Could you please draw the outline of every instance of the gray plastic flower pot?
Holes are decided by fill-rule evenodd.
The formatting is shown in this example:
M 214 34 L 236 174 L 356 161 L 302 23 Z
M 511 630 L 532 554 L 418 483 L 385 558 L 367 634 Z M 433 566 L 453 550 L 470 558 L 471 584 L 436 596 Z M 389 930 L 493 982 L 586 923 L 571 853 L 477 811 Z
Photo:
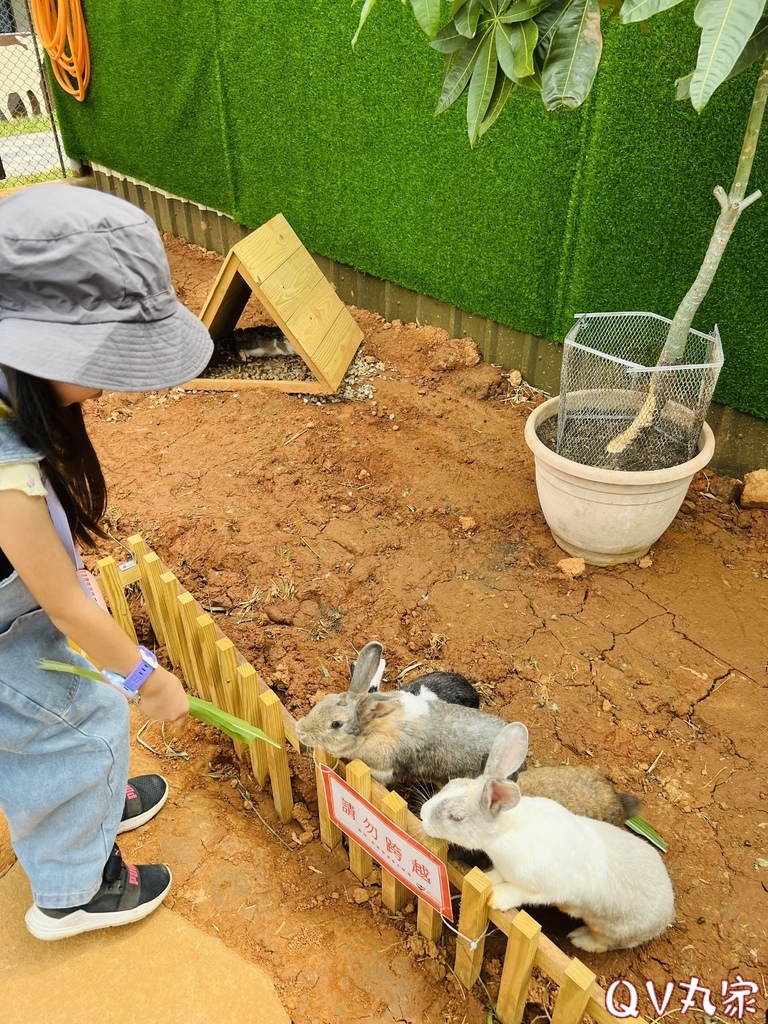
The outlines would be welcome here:
M 714 454 L 714 434 L 705 422 L 699 442 L 699 453 L 689 461 L 667 469 L 652 471 L 628 472 L 595 468 L 574 462 L 559 455 L 545 446 L 538 436 L 538 430 L 545 421 L 558 415 L 559 396 L 548 400 L 533 411 L 526 422 L 525 439 L 535 458 L 537 490 L 542 511 L 556 543 L 569 554 L 596 565 L 608 565 L 633 561 L 646 553 L 665 531 L 679 511 L 693 476 L 708 464 Z

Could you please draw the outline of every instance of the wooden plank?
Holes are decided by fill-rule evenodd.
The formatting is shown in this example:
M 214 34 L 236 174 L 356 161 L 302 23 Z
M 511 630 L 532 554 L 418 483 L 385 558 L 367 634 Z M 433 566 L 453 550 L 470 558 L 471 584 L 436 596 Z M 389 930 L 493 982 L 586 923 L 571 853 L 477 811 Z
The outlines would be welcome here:
M 237 653 L 234 644 L 227 638 L 220 638 L 215 643 L 219 673 L 226 702 L 224 710 L 242 719 L 243 709 L 239 697 Z M 248 745 L 238 740 L 232 740 L 237 757 L 242 759 L 248 749 Z
M 382 901 L 387 908 L 395 912 L 400 910 L 407 903 L 411 892 L 389 871 L 382 864 Z M 381 809 L 390 820 L 404 830 L 407 828 L 408 808 L 407 802 L 397 793 L 392 790 L 383 801 Z
M 439 912 L 431 907 L 424 900 L 418 900 L 417 927 L 420 934 L 429 940 L 437 942 L 441 935 L 443 927 L 442 917 Z M 424 836 L 419 839 L 429 850 L 443 861 L 447 860 L 448 843 L 444 840 Z
M 162 605 L 166 636 L 166 646 L 169 657 L 174 667 L 181 667 L 183 674 L 187 675 L 179 638 L 179 610 L 177 601 L 178 593 L 178 582 L 172 572 L 159 573 L 159 592 Z M 159 569 L 161 564 L 158 556 L 154 555 Z M 145 561 L 149 560 L 152 556 L 146 556 Z
M 217 340 L 232 333 L 247 303 L 251 290 L 248 284 L 240 273 L 240 259 L 231 251 L 227 256 L 200 314 L 200 320 L 208 329 L 213 340 Z
M 272 740 L 279 744 L 278 748 L 267 745 L 267 751 L 273 803 L 282 822 L 287 823 L 293 819 L 293 801 L 289 768 L 285 746 L 285 736 L 281 710 L 282 706 L 277 696 L 271 690 L 259 696 L 261 708 L 263 730 Z
M 591 971 L 580 961 L 574 958 L 567 969 L 557 997 L 550 1024 L 580 1024 L 587 1009 L 591 990 L 596 978 L 595 974 Z
M 371 778 L 370 769 L 360 759 L 354 759 L 347 764 L 346 782 L 366 800 L 370 801 L 371 791 Z M 368 877 L 373 869 L 373 860 L 369 853 L 361 846 L 350 838 L 349 843 L 349 857 L 350 869 L 361 881 Z
M 234 246 L 232 250 L 253 276 L 257 287 L 297 250 L 301 247 L 301 242 L 282 214 L 278 214 Z
M 254 668 L 247 662 L 237 666 L 237 677 L 240 700 L 243 716 L 249 723 L 263 730 L 261 708 L 258 697 L 258 676 Z M 269 769 L 267 755 L 267 744 L 257 739 L 249 745 L 249 753 L 253 775 L 258 784 L 263 787 L 268 776 Z
M 160 577 L 162 573 L 162 566 L 159 557 L 153 552 L 139 556 L 139 562 L 142 572 L 142 578 L 146 581 L 147 587 L 148 606 L 152 608 L 150 619 L 158 623 L 169 657 L 173 664 L 177 663 L 171 648 L 174 639 L 169 639 L 169 627 L 167 622 L 163 597 L 163 587 Z
M 323 375 L 329 387 L 334 391 L 338 388 L 364 336 L 357 323 L 345 307 L 322 339 L 313 357 L 316 363 L 323 368 Z
M 197 604 L 191 594 L 185 592 L 178 595 L 177 599 L 180 611 L 180 630 L 183 635 L 187 650 L 189 662 L 188 668 L 191 673 L 191 679 L 187 677 L 187 683 L 192 686 L 203 700 L 211 701 L 202 654 L 199 631 L 196 623 L 197 611 Z
M 317 363 L 316 354 L 325 336 L 342 311 L 349 314 L 340 298 L 327 280 L 323 277 L 305 297 L 291 319 L 286 321 L 285 332 L 295 346 L 300 351 L 319 379 L 322 374 L 315 367 Z
M 99 560 L 100 582 L 106 594 L 113 616 L 126 634 L 135 643 L 139 643 L 115 560 L 111 557 L 106 557 Z
M 489 920 L 488 899 L 494 885 L 483 871 L 475 866 L 464 878 L 457 938 L 454 970 L 457 977 L 467 990 L 471 989 L 479 976 L 484 952 L 485 936 Z
M 315 394 L 331 394 L 335 389 L 326 383 L 315 380 L 298 381 L 290 380 L 257 379 L 237 378 L 196 378 L 179 386 L 184 390 L 193 391 L 203 390 L 236 392 L 260 388 L 270 388 L 288 393 Z
M 220 708 L 225 709 L 225 700 L 221 685 L 216 647 L 217 634 L 215 624 L 209 614 L 203 614 L 196 617 L 196 622 L 204 669 L 208 683 L 211 702 Z
M 266 296 L 285 321 L 289 321 L 306 299 L 305 298 L 324 277 L 318 266 L 304 247 L 300 246 L 290 257 L 261 283 L 261 295 Z
M 152 590 L 152 583 L 147 570 L 143 563 L 143 557 L 150 553 L 143 538 L 137 534 L 127 538 L 127 544 L 140 571 L 140 586 L 152 629 L 158 645 L 164 644 L 165 636 L 161 619 L 161 612 L 157 598 Z
M 314 748 L 313 755 L 315 766 L 315 772 L 320 830 L 320 837 L 323 844 L 330 850 L 338 846 L 342 839 L 342 832 L 331 819 L 328 813 L 327 799 L 321 771 L 319 765 L 323 764 L 334 768 L 337 762 L 336 757 L 319 748 Z
M 520 910 L 511 922 L 496 1008 L 496 1014 L 501 1024 L 521 1024 L 527 1000 L 528 990 L 535 957 L 541 935 L 541 925 L 525 912 Z

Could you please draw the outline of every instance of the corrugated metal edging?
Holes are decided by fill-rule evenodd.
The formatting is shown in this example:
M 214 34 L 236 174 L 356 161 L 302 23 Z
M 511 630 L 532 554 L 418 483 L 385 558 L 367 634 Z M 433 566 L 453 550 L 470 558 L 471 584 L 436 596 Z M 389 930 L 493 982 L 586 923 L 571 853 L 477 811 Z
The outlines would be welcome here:
M 550 394 L 558 394 L 562 346 L 536 336 L 524 333 L 389 282 L 367 275 L 315 253 L 315 260 L 345 303 L 376 312 L 389 321 L 417 322 L 443 328 L 453 337 L 472 337 L 486 361 L 507 369 L 518 369 L 529 384 Z M 125 199 L 148 212 L 161 230 L 223 255 L 255 228 L 236 224 L 230 216 L 168 193 L 95 164 L 92 168 L 96 187 Z M 714 472 L 740 478 L 747 472 L 768 466 L 768 422 L 726 406 L 713 404 L 707 417 L 717 441 L 714 457 L 710 467 Z

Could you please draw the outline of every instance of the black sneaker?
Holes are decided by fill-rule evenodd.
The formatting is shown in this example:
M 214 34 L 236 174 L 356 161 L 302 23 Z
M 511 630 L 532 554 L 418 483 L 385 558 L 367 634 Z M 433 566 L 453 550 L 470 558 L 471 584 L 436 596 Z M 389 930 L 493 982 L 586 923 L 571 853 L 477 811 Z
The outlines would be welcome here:
M 49 941 L 68 937 L 92 930 L 125 925 L 142 919 L 159 906 L 171 886 L 171 874 L 168 866 L 160 864 L 135 866 L 124 862 L 116 844 L 103 870 L 103 881 L 95 896 L 84 906 L 61 909 L 47 909 L 33 904 L 25 916 L 26 927 L 35 938 Z
M 121 821 L 117 829 L 117 834 L 134 829 L 146 823 L 160 810 L 166 801 L 169 789 L 166 781 L 161 775 L 151 774 L 130 778 L 128 782 L 124 809 Z

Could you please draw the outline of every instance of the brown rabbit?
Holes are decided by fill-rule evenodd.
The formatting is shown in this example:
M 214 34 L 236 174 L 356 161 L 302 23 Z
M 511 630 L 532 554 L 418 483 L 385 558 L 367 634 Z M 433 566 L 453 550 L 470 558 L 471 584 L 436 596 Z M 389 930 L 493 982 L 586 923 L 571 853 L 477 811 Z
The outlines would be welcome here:
M 631 794 L 617 791 L 611 782 L 590 766 L 560 765 L 552 767 L 527 768 L 515 779 L 523 795 L 549 798 L 559 803 L 575 814 L 621 826 L 638 812 L 640 802 Z

